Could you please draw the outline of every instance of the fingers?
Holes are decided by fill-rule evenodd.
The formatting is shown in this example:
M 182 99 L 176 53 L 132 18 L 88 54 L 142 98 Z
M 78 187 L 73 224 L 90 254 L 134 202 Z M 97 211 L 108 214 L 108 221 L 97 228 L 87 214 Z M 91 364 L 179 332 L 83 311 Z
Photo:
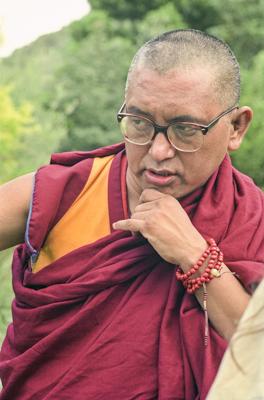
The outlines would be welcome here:
M 134 211 L 137 212 L 147 211 L 160 209 L 166 210 L 170 209 L 171 211 L 175 210 L 174 212 L 179 209 L 183 209 L 182 208 L 179 202 L 179 201 L 170 195 L 162 193 L 154 189 L 145 189 L 142 193 L 140 197 L 138 205 L 136 206 Z
M 145 189 L 141 194 L 139 201 L 139 203 L 144 203 L 154 201 L 162 198 L 167 196 L 167 195 L 160 192 L 154 189 Z
M 125 220 L 121 220 L 114 223 L 113 224 L 113 229 L 126 230 L 133 232 L 142 232 L 144 229 L 145 221 L 141 220 L 133 219 L 129 219 Z

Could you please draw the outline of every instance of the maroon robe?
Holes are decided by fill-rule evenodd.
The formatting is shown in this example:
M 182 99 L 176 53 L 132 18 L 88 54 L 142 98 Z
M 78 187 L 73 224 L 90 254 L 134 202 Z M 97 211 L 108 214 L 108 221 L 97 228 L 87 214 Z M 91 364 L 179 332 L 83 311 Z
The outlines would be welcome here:
M 13 321 L 9 326 L 0 356 L 0 374 L 4 387 L 0 396 L 0 400 L 130 400 L 134 399 L 187 400 L 204 399 L 214 378 L 226 346 L 225 341 L 210 326 L 208 347 L 204 347 L 204 314 L 194 295 L 187 294 L 180 283 L 175 278 L 175 267 L 161 259 L 144 238 L 134 236 L 127 232 L 114 231 L 96 242 L 82 247 L 62 257 L 35 274 L 29 268 L 29 257 L 35 257 L 43 244 L 48 232 L 66 211 L 82 189 L 89 175 L 94 157 L 117 153 L 110 169 L 109 211 L 111 223 L 125 217 L 122 205 L 120 176 L 123 144 L 88 153 L 72 153 L 56 155 L 52 158 L 52 165 L 40 169 L 37 174 L 32 206 L 30 212 L 25 244 L 16 249 L 13 261 L 13 282 L 15 297 L 12 307 Z M 264 276 L 264 199 L 263 194 L 248 178 L 233 168 L 227 156 L 220 167 L 203 187 L 185 198 L 181 202 L 196 227 L 203 235 L 214 238 L 224 253 L 224 262 L 237 274 L 247 290 Z

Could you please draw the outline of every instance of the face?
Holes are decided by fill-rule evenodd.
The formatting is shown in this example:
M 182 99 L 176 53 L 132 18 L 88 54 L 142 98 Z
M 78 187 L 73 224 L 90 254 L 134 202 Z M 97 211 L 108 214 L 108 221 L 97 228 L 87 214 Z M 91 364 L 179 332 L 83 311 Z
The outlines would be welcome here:
M 233 126 L 231 123 L 233 112 L 220 119 L 218 123 L 205 135 L 203 147 L 194 153 L 184 153 L 177 150 L 171 145 L 163 133 L 158 133 L 150 144 L 141 146 L 126 142 L 126 147 L 128 163 L 127 182 L 129 199 L 136 202 L 142 192 L 146 188 L 153 188 L 176 198 L 181 198 L 204 184 L 221 163 L 227 151 Z M 133 73 L 126 95 L 126 112 L 148 117 L 160 125 L 167 125 L 177 117 L 185 117 L 184 121 L 190 121 L 206 125 L 219 114 L 225 110 L 214 94 L 212 82 L 209 71 L 198 69 L 190 71 L 172 70 L 162 74 L 142 67 Z

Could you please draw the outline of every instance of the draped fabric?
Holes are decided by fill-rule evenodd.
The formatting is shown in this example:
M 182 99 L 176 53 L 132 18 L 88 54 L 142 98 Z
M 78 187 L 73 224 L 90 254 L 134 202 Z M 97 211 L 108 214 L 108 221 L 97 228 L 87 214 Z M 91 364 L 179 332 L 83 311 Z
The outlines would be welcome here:
M 71 153 L 53 156 L 52 165 L 41 169 L 37 175 L 26 245 L 19 246 L 15 252 L 13 262 L 13 282 L 15 297 L 12 307 L 13 323 L 9 326 L 0 356 L 0 373 L 4 387 L 0 396 L 0 400 L 56 400 L 60 399 L 95 400 L 130 400 L 134 399 L 185 400 L 204 399 L 211 385 L 226 347 L 226 343 L 211 326 L 208 346 L 204 348 L 204 314 L 195 297 L 186 293 L 181 284 L 175 280 L 175 266 L 163 261 L 145 239 L 126 232 L 115 231 L 95 242 L 70 252 L 35 274 L 30 270 L 29 259 L 33 252 L 39 251 L 47 235 L 48 231 L 66 210 L 70 202 L 65 193 L 70 193 L 71 201 L 78 195 L 89 173 L 93 157 L 102 157 L 116 152 L 111 168 L 109 180 L 109 210 L 111 223 L 125 217 L 121 194 L 121 160 L 125 155 L 121 144 L 89 153 Z M 225 262 L 239 277 L 246 289 L 250 291 L 253 284 L 260 281 L 264 274 L 264 196 L 251 180 L 234 169 L 227 155 L 217 171 L 211 176 L 206 185 L 183 199 L 181 203 L 197 228 L 203 235 L 214 238 L 223 252 Z
M 228 399 L 237 400 L 246 399 L 259 400 L 264 398 L 264 375 L 263 371 L 264 349 L 264 280 L 262 280 L 251 299 L 249 304 L 239 323 L 239 325 L 233 337 L 221 363 L 218 373 L 213 385 L 210 390 L 207 400 L 217 400 Z

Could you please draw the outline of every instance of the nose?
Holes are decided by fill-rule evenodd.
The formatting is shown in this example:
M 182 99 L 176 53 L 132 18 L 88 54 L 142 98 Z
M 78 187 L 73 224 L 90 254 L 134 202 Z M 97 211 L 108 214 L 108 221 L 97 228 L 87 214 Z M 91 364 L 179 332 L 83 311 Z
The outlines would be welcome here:
M 154 137 L 151 143 L 150 150 L 149 148 L 149 153 L 153 159 L 159 162 L 160 162 L 166 159 L 172 158 L 175 156 L 176 150 L 170 143 L 168 139 L 167 138 L 166 134 L 159 132 Z

